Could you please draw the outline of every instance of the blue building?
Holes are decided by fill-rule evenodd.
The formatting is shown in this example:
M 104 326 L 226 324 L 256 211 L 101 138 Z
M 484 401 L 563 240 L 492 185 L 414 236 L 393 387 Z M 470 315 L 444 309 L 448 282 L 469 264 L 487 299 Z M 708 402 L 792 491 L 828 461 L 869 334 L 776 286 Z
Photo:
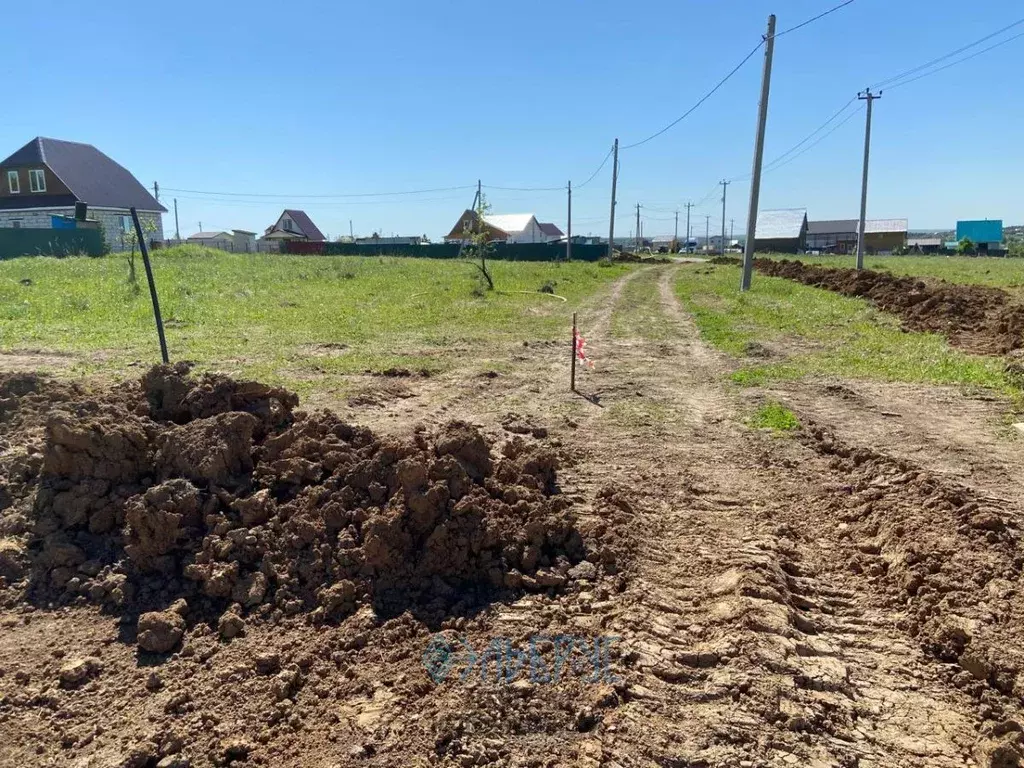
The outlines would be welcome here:
M 979 252 L 1002 251 L 1003 235 L 1003 220 L 974 220 L 972 221 L 957 221 L 956 238 L 959 243 L 967 238 L 974 244 Z

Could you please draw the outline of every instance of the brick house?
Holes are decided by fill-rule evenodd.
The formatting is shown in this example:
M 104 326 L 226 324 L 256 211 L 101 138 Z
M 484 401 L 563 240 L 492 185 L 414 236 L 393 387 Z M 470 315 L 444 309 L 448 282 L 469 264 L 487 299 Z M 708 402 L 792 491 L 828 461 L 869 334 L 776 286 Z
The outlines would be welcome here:
M 125 233 L 132 230 L 129 207 L 135 207 L 150 241 L 163 241 L 162 214 L 167 211 L 126 169 L 91 145 L 46 138 L 37 137 L 0 163 L 0 228 L 51 229 L 54 216 L 74 216 L 76 202 L 88 205 L 88 218 L 98 221 L 102 227 L 107 244 L 113 250 L 122 250 L 126 245 Z

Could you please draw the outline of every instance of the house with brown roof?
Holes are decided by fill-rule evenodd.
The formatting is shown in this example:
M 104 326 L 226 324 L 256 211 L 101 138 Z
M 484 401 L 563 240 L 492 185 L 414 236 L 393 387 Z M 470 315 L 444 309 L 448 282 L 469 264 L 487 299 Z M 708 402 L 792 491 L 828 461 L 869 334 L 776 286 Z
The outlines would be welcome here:
M 313 242 L 323 242 L 327 239 L 304 211 L 293 209 L 285 209 L 275 224 L 265 230 L 262 240 L 299 240 Z
M 92 145 L 41 137 L 37 137 L 0 162 L 0 228 L 53 229 L 55 221 L 65 221 L 74 216 L 76 204 L 83 203 L 87 206 L 87 216 L 101 225 L 108 246 L 114 251 L 130 246 L 130 240 L 126 235 L 132 231 L 130 208 L 136 207 L 142 225 L 150 240 L 163 241 L 162 213 L 167 211 L 129 171 Z

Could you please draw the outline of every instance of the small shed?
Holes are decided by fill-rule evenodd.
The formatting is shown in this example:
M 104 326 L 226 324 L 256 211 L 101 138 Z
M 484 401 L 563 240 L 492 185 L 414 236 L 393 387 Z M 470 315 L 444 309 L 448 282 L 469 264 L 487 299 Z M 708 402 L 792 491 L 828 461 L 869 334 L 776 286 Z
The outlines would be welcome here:
M 1003 238 L 1003 220 L 965 220 L 957 222 L 956 237 L 958 242 L 968 239 L 974 244 L 978 252 L 1002 251 Z

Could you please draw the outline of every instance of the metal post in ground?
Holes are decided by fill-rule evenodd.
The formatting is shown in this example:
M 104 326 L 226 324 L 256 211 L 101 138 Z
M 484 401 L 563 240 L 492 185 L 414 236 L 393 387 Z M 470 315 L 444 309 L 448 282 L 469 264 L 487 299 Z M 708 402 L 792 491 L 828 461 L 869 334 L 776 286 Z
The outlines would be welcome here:
M 577 355 L 577 313 L 573 312 L 572 329 L 571 354 L 571 368 L 570 391 L 575 392 L 576 363 Z
M 149 257 L 148 248 L 135 206 L 131 207 L 130 211 L 145 268 L 152 301 L 163 363 L 168 364 L 169 358 L 155 282 Z

